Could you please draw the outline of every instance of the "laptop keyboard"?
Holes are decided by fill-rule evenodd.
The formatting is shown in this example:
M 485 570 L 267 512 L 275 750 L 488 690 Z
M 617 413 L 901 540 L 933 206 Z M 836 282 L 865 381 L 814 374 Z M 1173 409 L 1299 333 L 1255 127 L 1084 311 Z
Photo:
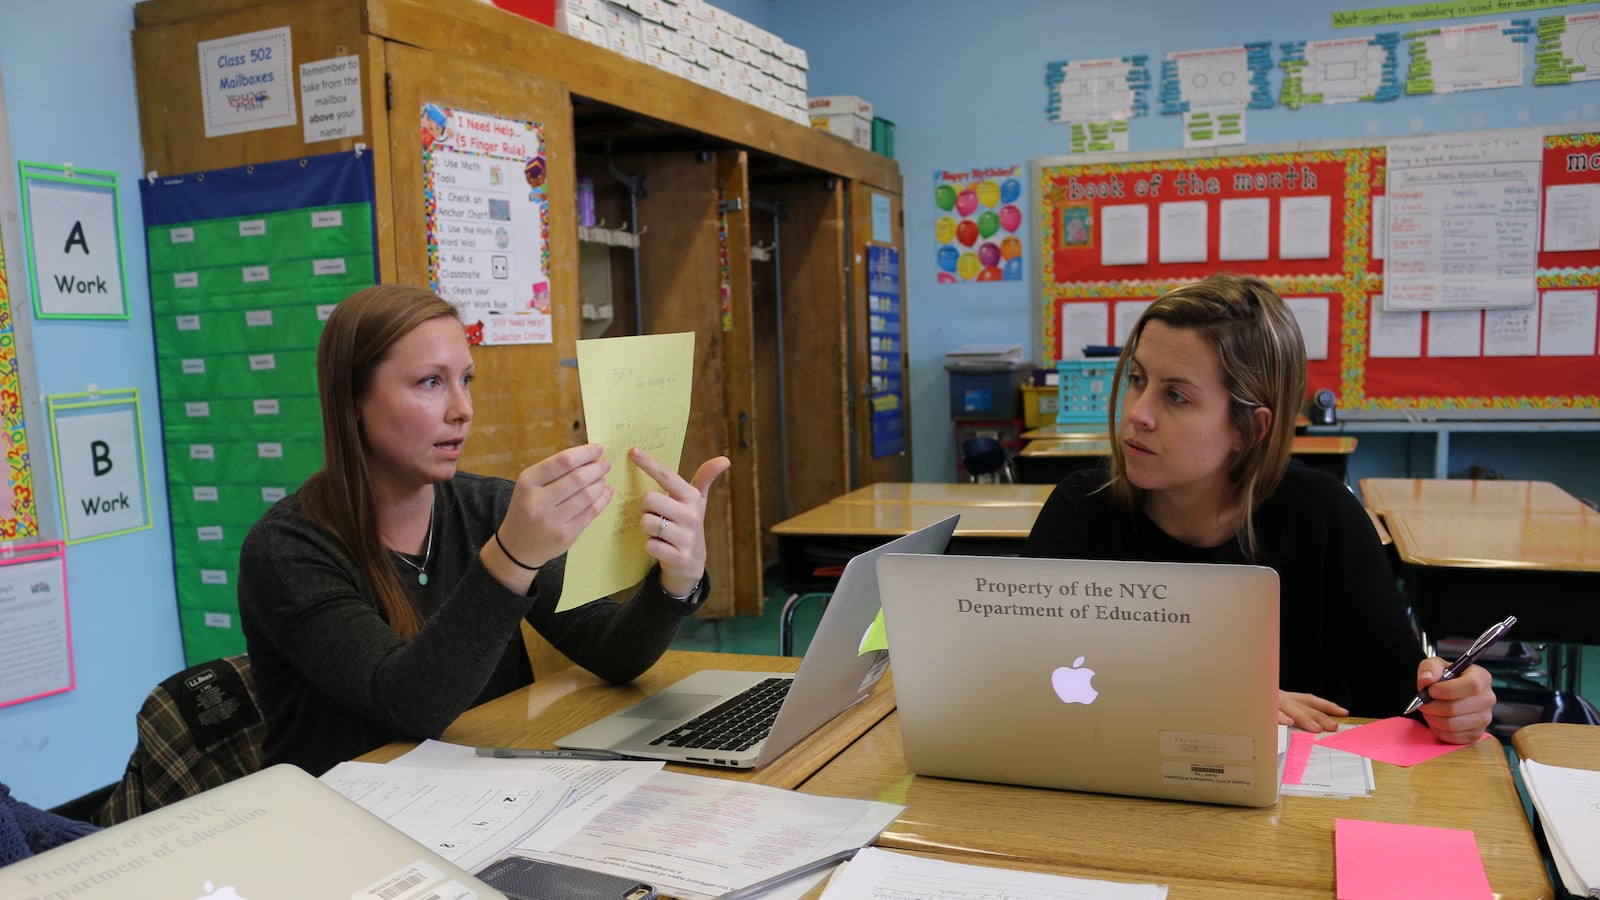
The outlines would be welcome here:
M 652 746 L 684 747 L 737 752 L 746 750 L 767 737 L 792 682 L 793 678 L 767 678 L 693 719 L 678 726 L 651 742 Z

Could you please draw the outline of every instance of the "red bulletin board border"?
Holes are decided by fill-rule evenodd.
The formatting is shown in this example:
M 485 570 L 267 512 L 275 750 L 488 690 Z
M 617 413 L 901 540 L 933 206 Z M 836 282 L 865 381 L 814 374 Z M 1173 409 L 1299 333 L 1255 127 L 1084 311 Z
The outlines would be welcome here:
M 1372 255 L 1372 198 L 1384 195 L 1386 147 L 1355 144 L 1344 146 L 1249 148 L 1177 158 L 1070 163 L 1061 158 L 1034 161 L 1039 201 L 1041 358 L 1061 359 L 1062 309 L 1071 302 L 1145 300 L 1219 270 L 1258 274 L 1285 297 L 1329 298 L 1329 359 L 1309 362 L 1308 390 L 1338 385 L 1339 407 L 1349 410 L 1587 410 L 1600 409 L 1600 355 L 1560 357 L 1369 358 L 1368 351 L 1369 298 L 1383 295 L 1382 262 Z M 1152 261 L 1158 256 L 1158 204 L 1197 199 L 1208 201 L 1207 240 L 1209 263 L 1102 266 L 1098 228 L 1084 232 L 1085 219 L 1095 224 L 1102 206 L 1144 202 L 1152 206 L 1148 239 Z M 1331 196 L 1330 248 L 1342 248 L 1342 255 L 1320 260 L 1278 260 L 1278 200 L 1286 196 Z M 1268 261 L 1218 262 L 1221 200 L 1264 196 L 1273 200 Z M 1546 135 L 1541 189 L 1564 184 L 1600 184 L 1600 129 L 1585 125 L 1581 132 Z M 1537 278 L 1539 290 L 1600 288 L 1600 251 L 1539 252 Z M 1422 313 L 1424 355 L 1429 313 Z M 1060 238 L 1070 226 L 1075 244 Z

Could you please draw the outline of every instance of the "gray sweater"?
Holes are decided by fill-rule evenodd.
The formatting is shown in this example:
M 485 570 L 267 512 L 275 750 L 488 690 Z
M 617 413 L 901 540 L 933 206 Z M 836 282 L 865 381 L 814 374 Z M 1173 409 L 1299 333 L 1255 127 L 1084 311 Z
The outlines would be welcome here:
M 268 722 L 265 763 L 294 762 L 313 774 L 392 741 L 436 737 L 465 709 L 532 682 L 533 675 L 521 640 L 519 622 L 524 618 L 558 650 L 594 674 L 614 683 L 628 682 L 649 668 L 667 648 L 683 619 L 694 612 L 710 591 L 705 579 L 694 604 L 667 597 L 654 567 L 635 598 L 624 605 L 604 599 L 558 614 L 554 612 L 563 584 L 565 556 L 550 561 L 539 572 L 526 597 L 503 587 L 477 558 L 505 514 L 514 485 L 506 480 L 462 473 L 438 485 L 428 585 L 417 585 L 416 571 L 397 558 L 393 562 L 425 621 L 422 630 L 409 641 L 397 637 L 381 614 L 369 583 L 339 540 L 301 513 L 297 494 L 273 506 L 251 530 L 242 546 L 238 584 L 239 608 L 254 677 Z

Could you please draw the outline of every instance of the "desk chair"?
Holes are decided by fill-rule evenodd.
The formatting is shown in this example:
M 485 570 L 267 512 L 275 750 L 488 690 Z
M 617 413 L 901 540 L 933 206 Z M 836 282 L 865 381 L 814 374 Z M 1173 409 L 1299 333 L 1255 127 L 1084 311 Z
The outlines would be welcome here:
M 153 689 L 136 715 L 137 741 L 124 773 L 94 817 L 95 823 L 107 827 L 215 787 L 260 769 L 265 728 L 247 656 L 242 654 L 191 666 L 165 679 Z
M 989 437 L 974 437 L 963 440 L 959 447 L 963 469 L 972 481 L 993 480 L 1014 483 L 1016 479 L 1012 466 L 1003 446 L 996 439 Z

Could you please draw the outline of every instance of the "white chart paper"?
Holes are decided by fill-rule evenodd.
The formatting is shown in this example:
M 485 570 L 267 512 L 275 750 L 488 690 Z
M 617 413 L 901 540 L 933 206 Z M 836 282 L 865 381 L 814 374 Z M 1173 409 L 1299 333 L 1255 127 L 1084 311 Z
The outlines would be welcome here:
M 1391 142 L 1388 148 L 1388 250 L 1385 266 L 1385 308 L 1390 311 L 1530 307 L 1536 303 L 1535 270 L 1541 206 L 1540 178 L 1543 136 L 1528 130 L 1439 135 Z
M 1282 197 L 1279 202 L 1279 258 L 1284 259 L 1328 259 L 1331 255 L 1331 198 L 1328 194 L 1300 197 Z
M 1271 200 L 1264 198 L 1222 200 L 1220 204 L 1220 236 L 1219 259 L 1225 261 L 1256 261 L 1269 259 L 1270 218 Z
M 1370 302 L 1369 315 L 1369 356 L 1373 358 L 1417 358 L 1421 356 L 1423 314 L 1419 312 L 1386 312 L 1382 309 L 1381 298 L 1375 298 Z
M 1306 349 L 1307 358 L 1311 360 L 1324 360 L 1328 358 L 1330 301 L 1324 297 L 1301 298 L 1285 298 L 1286 304 L 1295 318 L 1301 332 Z
M 1482 312 L 1475 310 L 1456 310 L 1452 311 L 1435 311 L 1428 314 L 1428 356 L 1439 358 L 1462 357 L 1475 357 L 1480 355 Z
M 1581 251 L 1600 250 L 1600 184 L 1555 185 L 1545 189 L 1543 249 L 1547 252 Z
M 1596 354 L 1596 326 L 1597 290 L 1576 290 L 1546 291 L 1543 295 L 1540 314 L 1540 356 L 1590 356 Z
M 1159 262 L 1164 263 L 1198 263 L 1207 261 L 1208 202 L 1204 200 L 1162 203 L 1159 207 Z
M 1125 265 L 1143 265 L 1149 262 L 1149 207 L 1145 203 L 1113 206 L 1101 206 L 1100 213 L 1102 248 L 1102 265 L 1108 266 Z

